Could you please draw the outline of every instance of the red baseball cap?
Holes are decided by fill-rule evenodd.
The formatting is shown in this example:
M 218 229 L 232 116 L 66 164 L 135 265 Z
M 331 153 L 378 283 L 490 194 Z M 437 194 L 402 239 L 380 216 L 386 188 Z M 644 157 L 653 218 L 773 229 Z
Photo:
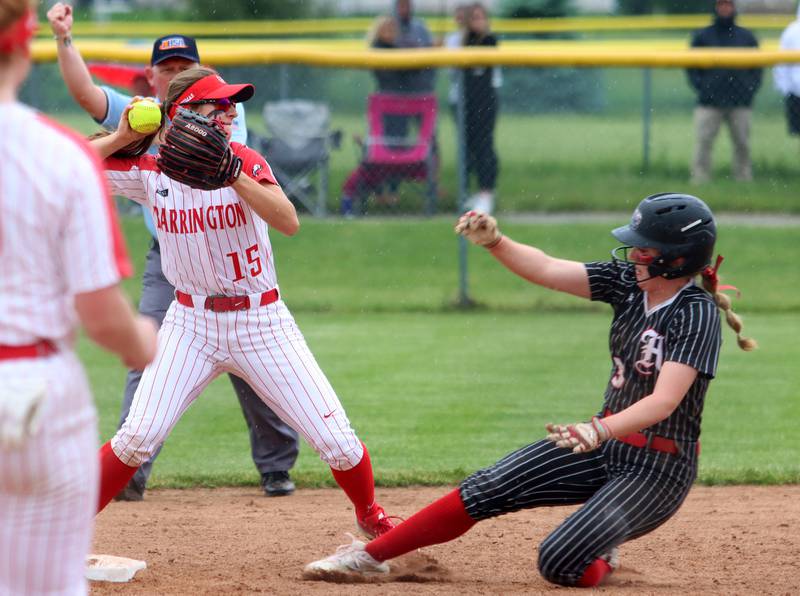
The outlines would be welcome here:
M 228 84 L 217 73 L 202 78 L 194 83 L 181 94 L 171 107 L 169 117 L 173 119 L 178 107 L 198 103 L 206 103 L 210 100 L 228 99 L 234 103 L 240 103 L 248 100 L 253 97 L 256 88 L 251 84 Z

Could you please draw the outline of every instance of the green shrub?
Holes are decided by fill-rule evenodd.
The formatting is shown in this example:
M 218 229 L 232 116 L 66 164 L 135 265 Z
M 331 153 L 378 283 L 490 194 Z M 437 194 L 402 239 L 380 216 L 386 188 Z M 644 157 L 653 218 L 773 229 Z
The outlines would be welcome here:
M 711 11 L 713 7 L 712 3 L 695 0 L 618 0 L 618 11 L 622 14 L 650 14 L 656 12 L 660 12 L 672 14 L 707 13 Z
M 194 20 L 230 20 L 253 19 L 288 19 L 308 16 L 310 10 L 309 3 L 301 2 L 287 2 L 283 0 L 193 0 L 190 17 Z
M 498 10 L 498 15 L 508 18 L 528 18 L 551 17 L 561 17 L 566 16 L 572 12 L 571 0 L 501 0 Z

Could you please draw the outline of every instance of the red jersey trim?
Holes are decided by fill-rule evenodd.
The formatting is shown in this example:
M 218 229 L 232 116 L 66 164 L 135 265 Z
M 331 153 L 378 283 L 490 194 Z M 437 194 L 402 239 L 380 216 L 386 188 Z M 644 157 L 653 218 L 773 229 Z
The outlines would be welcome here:
M 277 180 L 271 168 L 262 155 L 248 146 L 235 142 L 231 142 L 230 145 L 234 154 L 242 159 L 242 171 L 258 182 L 265 181 L 278 186 Z
M 135 168 L 145 171 L 160 171 L 157 165 L 156 156 L 151 154 L 145 154 L 137 157 L 127 157 L 123 158 L 115 157 L 108 157 L 101 163 L 105 170 L 116 171 L 129 171 Z
M 120 278 L 132 277 L 134 271 L 119 223 L 116 209 L 109 191 L 102 164 L 99 157 L 91 148 L 87 141 L 70 129 L 42 115 L 37 113 L 38 120 L 50 128 L 62 134 L 73 142 L 91 162 L 98 182 L 103 191 L 106 213 L 112 239 L 112 248 L 114 260 Z

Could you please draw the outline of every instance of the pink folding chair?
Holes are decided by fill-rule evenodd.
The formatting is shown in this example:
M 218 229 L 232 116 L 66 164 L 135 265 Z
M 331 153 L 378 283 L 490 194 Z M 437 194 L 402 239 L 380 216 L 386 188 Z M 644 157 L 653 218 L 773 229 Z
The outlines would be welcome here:
M 372 94 L 368 97 L 367 108 L 368 134 L 364 143 L 362 162 L 346 181 L 343 190 L 345 196 L 366 198 L 385 184 L 396 185 L 403 181 L 424 182 L 426 191 L 426 213 L 431 214 L 436 211 L 438 161 L 436 151 L 435 134 L 437 110 L 437 98 L 433 95 Z

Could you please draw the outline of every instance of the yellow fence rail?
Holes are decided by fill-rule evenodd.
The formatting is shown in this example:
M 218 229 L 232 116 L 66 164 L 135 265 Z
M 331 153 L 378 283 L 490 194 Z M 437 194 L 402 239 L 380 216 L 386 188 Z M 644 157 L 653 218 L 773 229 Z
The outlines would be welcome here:
M 197 22 L 173 21 L 141 22 L 77 22 L 74 27 L 75 36 L 155 38 L 169 32 L 177 32 L 196 37 L 260 37 L 298 35 L 364 35 L 373 23 L 373 18 L 350 18 L 343 19 L 235 21 Z M 689 30 L 709 25 L 711 15 L 647 15 L 622 17 L 606 16 L 528 19 L 492 19 L 492 29 L 501 34 L 638 31 Z M 768 14 L 740 15 L 739 22 L 744 27 L 766 30 L 782 30 L 794 19 L 794 15 Z M 433 33 L 440 34 L 453 30 L 452 18 L 432 17 L 425 20 Z M 49 34 L 48 27 L 42 27 L 40 35 L 45 36 Z
M 272 64 L 299 64 L 335 68 L 388 69 L 408 69 L 426 67 L 506 66 L 515 67 L 575 66 L 580 67 L 695 67 L 704 68 L 719 67 L 746 68 L 771 66 L 780 63 L 800 63 L 800 52 L 772 49 L 666 49 L 634 50 L 631 45 L 564 43 L 554 47 L 543 44 L 531 44 L 521 47 L 510 44 L 500 49 L 460 49 L 380 50 L 352 49 L 316 44 L 294 44 L 247 41 L 225 42 L 200 42 L 199 48 L 204 63 L 217 66 Z M 141 64 L 148 63 L 151 50 L 149 44 L 134 44 L 118 41 L 98 41 L 86 40 L 78 44 L 84 59 Z M 54 40 L 39 40 L 34 43 L 32 53 L 36 62 L 54 62 L 57 58 Z

